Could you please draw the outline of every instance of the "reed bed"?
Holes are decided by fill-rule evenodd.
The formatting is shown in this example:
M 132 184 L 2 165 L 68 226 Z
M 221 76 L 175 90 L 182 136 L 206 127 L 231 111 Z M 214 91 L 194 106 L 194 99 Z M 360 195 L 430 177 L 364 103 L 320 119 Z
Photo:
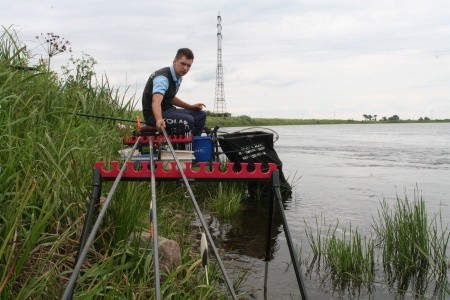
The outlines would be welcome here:
M 240 207 L 241 202 L 244 198 L 244 192 L 245 190 L 243 185 L 238 183 L 225 184 L 219 183 L 217 188 L 214 190 L 217 190 L 217 193 L 211 195 L 208 207 L 209 210 L 216 213 L 218 217 L 227 219 L 235 216 Z
M 441 297 L 448 291 L 448 263 L 446 255 L 449 238 L 448 230 L 442 227 L 442 221 L 439 216 L 433 217 L 432 221 L 429 221 L 425 207 L 425 202 L 416 190 L 414 194 L 414 198 L 411 202 L 406 195 L 404 199 L 398 197 L 393 210 L 384 200 L 381 204 L 381 208 L 378 213 L 379 219 L 375 224 L 374 228 L 382 250 L 382 264 L 389 284 L 394 287 L 401 293 L 411 290 L 417 295 L 425 295 L 431 281 L 435 284 L 434 294 Z
M 318 272 L 321 264 L 328 270 L 332 283 L 333 289 L 340 291 L 358 289 L 362 286 L 366 286 L 370 292 L 371 286 L 374 282 L 375 268 L 374 241 L 366 238 L 359 233 L 357 229 L 341 229 L 337 225 L 326 225 L 326 221 L 322 216 L 320 219 L 316 217 L 315 231 L 310 225 L 306 224 L 306 235 L 313 254 L 313 257 L 307 271 L 309 273 L 317 266 Z
M 348 232 L 344 229 L 339 237 L 335 230 L 329 239 L 326 243 L 326 255 L 327 265 L 330 271 L 331 276 L 334 283 L 341 290 L 358 288 L 362 285 L 366 285 L 370 288 L 374 281 L 375 268 L 374 251 L 374 243 L 372 239 L 367 239 L 360 234 L 357 229 L 353 231 L 351 228 Z
M 380 208 L 378 212 L 378 219 L 374 219 L 374 225 L 375 237 L 365 237 L 357 230 L 339 228 L 338 224 L 329 226 L 324 218 L 316 218 L 315 228 L 306 223 L 306 235 L 313 255 L 306 274 L 311 273 L 315 265 L 319 274 L 321 263 L 328 272 L 323 278 L 330 278 L 333 289 L 341 294 L 346 291 L 351 295 L 362 292 L 361 287 L 365 288 L 367 293 L 371 292 L 375 283 L 385 286 L 400 298 L 410 295 L 420 298 L 446 299 L 450 294 L 448 274 L 449 264 L 446 254 L 448 249 L 449 235 L 447 228 L 443 228 L 442 220 L 438 214 L 429 221 L 425 206 L 425 201 L 419 196 L 416 189 L 412 202 L 406 195 L 403 199 L 398 197 L 392 209 L 384 199 L 380 204 Z M 381 258 L 377 259 L 377 253 Z

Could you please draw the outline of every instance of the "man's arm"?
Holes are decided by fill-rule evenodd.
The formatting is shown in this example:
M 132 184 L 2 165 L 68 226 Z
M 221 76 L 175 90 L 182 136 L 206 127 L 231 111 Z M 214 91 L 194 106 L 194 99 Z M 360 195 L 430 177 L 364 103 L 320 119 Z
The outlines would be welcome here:
M 161 94 L 153 94 L 152 99 L 152 109 L 153 115 L 155 119 L 155 124 L 158 130 L 161 130 L 161 128 L 165 128 L 165 123 L 163 118 L 162 117 L 162 111 L 161 104 L 163 99 L 163 95 Z
M 192 110 L 202 110 L 204 106 L 205 107 L 206 107 L 205 104 L 201 103 L 192 104 L 192 105 L 187 103 L 183 101 L 177 97 L 174 97 L 172 104 L 179 107 Z

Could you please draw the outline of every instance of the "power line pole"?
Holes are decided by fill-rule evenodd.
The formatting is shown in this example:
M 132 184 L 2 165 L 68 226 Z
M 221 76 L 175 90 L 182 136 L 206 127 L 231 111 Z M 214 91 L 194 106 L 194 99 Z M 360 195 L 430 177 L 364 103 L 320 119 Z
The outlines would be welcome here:
M 223 66 L 222 61 L 222 36 L 221 31 L 222 29 L 220 11 L 217 17 L 217 59 L 216 80 L 215 99 L 214 104 L 214 108 L 213 113 L 220 115 L 226 115 L 226 108 L 224 90 Z

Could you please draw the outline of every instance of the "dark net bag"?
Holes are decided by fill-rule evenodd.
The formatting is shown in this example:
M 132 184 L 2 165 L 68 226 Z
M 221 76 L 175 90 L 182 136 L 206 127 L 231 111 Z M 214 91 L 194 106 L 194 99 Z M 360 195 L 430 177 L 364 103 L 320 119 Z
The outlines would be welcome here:
M 249 163 L 250 167 L 255 163 L 263 163 L 262 171 L 269 169 L 267 163 L 275 163 L 280 171 L 280 181 L 283 187 L 290 187 L 282 171 L 282 163 L 277 154 L 274 148 L 273 134 L 271 133 L 260 131 L 252 131 L 250 132 L 237 132 L 220 135 L 217 139 L 222 150 L 227 157 L 231 162 L 238 163 L 244 162 Z

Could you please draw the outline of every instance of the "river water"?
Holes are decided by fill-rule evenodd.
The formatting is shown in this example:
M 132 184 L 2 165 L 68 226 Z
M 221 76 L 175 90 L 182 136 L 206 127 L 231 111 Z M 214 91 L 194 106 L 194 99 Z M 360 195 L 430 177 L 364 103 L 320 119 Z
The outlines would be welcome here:
M 366 236 L 370 236 L 374 222 L 380 208 L 380 202 L 384 199 L 389 203 L 394 203 L 397 196 L 401 198 L 407 197 L 412 200 L 419 196 L 423 197 L 430 218 L 441 212 L 444 226 L 449 226 L 450 216 L 449 198 L 450 192 L 450 123 L 402 123 L 398 124 L 362 124 L 279 126 L 268 127 L 280 136 L 275 145 L 275 149 L 283 163 L 283 172 L 293 186 L 293 196 L 286 203 L 286 215 L 293 240 L 299 249 L 301 255 L 303 279 L 309 299 L 337 299 L 329 287 L 323 283 L 318 275 L 305 274 L 305 264 L 311 252 L 305 233 L 305 222 L 316 229 L 316 218 L 322 219 L 327 224 L 338 224 L 342 228 L 356 228 Z M 265 231 L 266 215 L 260 210 L 253 207 L 242 211 L 239 219 L 231 224 L 220 224 L 216 226 L 220 243 L 226 250 L 233 262 L 232 267 L 234 273 L 247 270 L 247 280 L 244 284 L 244 289 L 251 292 L 255 299 L 263 299 Z M 272 241 L 272 260 L 269 264 L 268 291 L 267 299 L 300 299 L 300 294 L 292 267 L 282 228 L 280 224 Z M 390 294 L 384 287 L 377 287 L 371 295 L 357 296 L 362 299 L 394 299 L 394 294 Z M 229 133 L 240 128 L 226 128 Z

